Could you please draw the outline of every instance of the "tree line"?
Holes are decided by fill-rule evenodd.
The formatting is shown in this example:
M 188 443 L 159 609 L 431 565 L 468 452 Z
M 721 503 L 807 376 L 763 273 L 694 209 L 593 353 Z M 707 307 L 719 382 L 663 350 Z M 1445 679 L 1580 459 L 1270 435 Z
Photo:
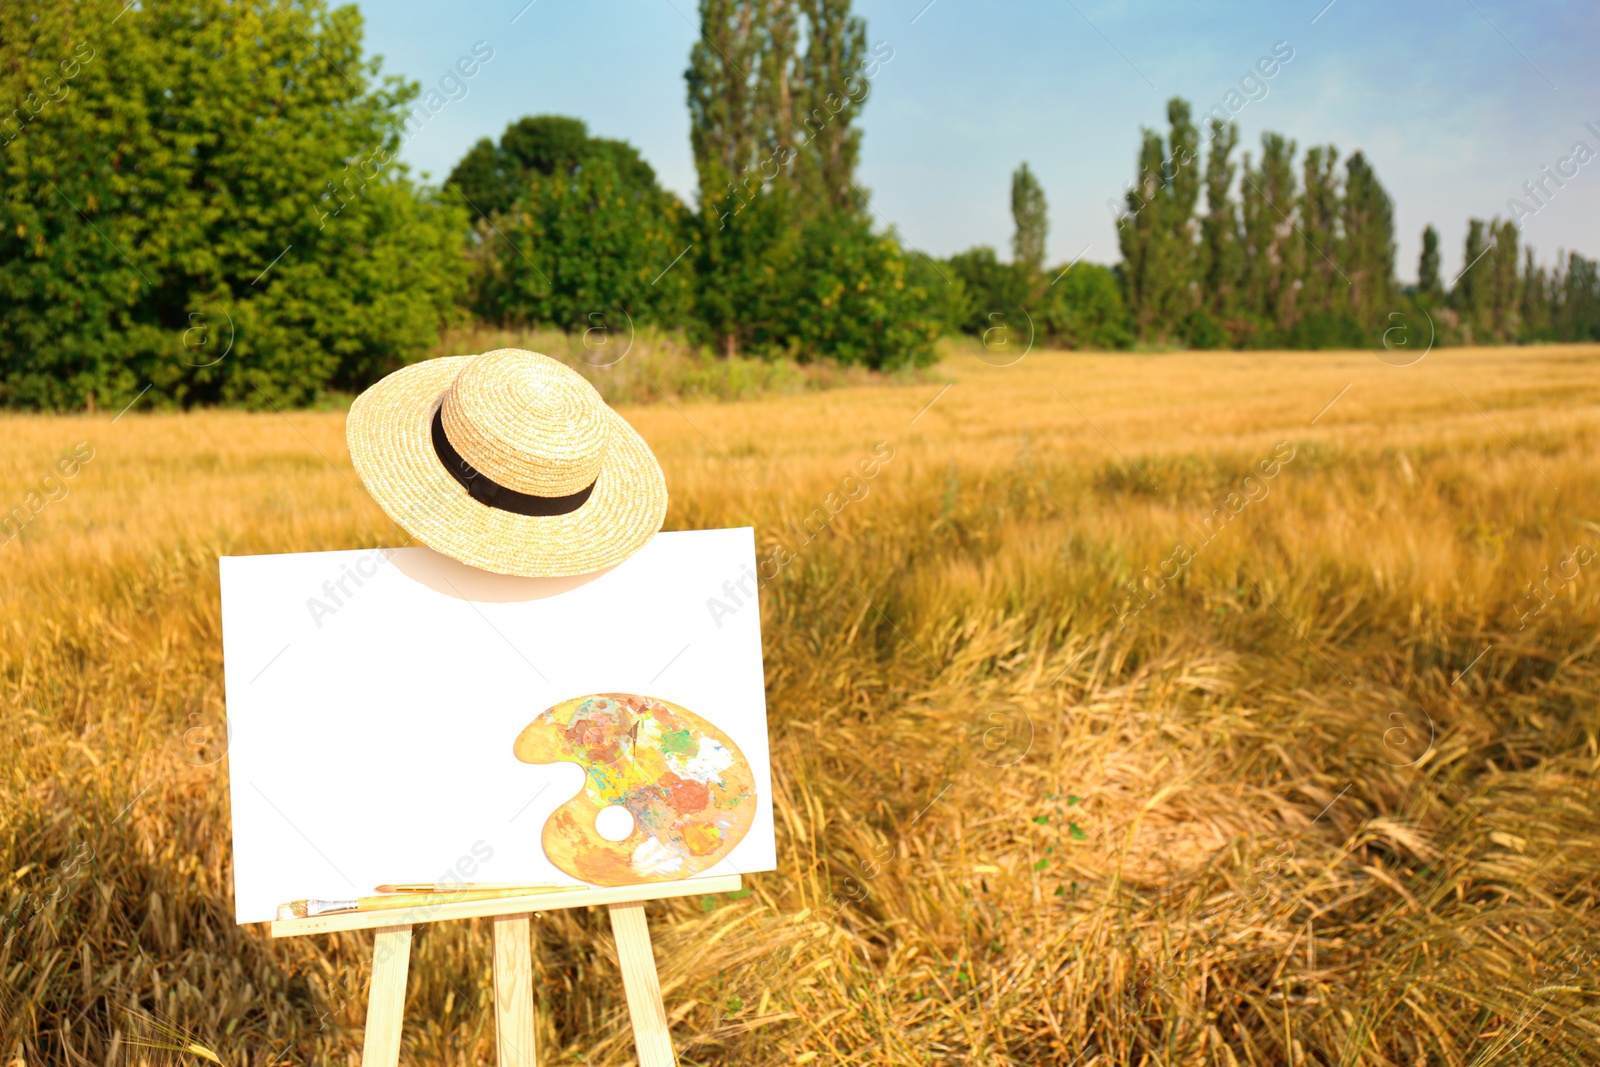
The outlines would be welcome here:
M 1201 131 L 1182 99 L 1169 103 L 1166 134 L 1145 130 L 1117 224 L 1120 264 L 1045 264 L 1049 211 L 1040 181 L 1025 162 L 1012 177 L 1013 238 L 1008 258 L 985 246 L 939 259 L 908 248 L 876 219 L 856 174 L 861 148 L 860 113 L 895 50 L 870 38 L 848 0 L 699 0 L 700 30 L 684 75 L 699 196 L 689 205 L 666 189 L 636 149 L 564 116 L 530 115 L 472 146 L 439 188 L 414 180 L 397 156 L 406 141 L 455 100 L 495 53 L 476 41 L 434 87 L 383 75 L 363 49 L 360 14 L 316 0 L 146 0 L 135 9 L 107 0 L 58 5 L 20 0 L 0 13 L 0 305 L 0 405 L 49 409 L 121 405 L 147 390 L 155 404 L 288 406 L 355 390 L 436 347 L 442 325 L 464 318 L 577 329 L 628 322 L 680 331 L 720 355 L 837 360 L 882 368 L 929 363 L 942 334 L 1078 348 L 1375 346 L 1396 314 L 1427 313 L 1444 343 L 1600 339 L 1600 286 L 1595 263 L 1574 253 L 1549 270 L 1519 252 L 1514 222 L 1470 223 L 1463 272 L 1447 282 L 1438 276 L 1438 234 L 1426 230 L 1418 286 L 1399 287 L 1394 272 L 1393 206 L 1365 155 L 1314 145 L 1298 160 L 1295 142 L 1275 133 L 1238 159 L 1238 128 L 1217 116 Z
M 1012 208 L 1015 227 L 1010 264 L 986 246 L 956 255 L 948 263 L 965 288 L 962 330 L 980 339 L 991 334 L 1010 343 L 1023 326 L 1035 342 L 1065 347 L 1124 348 L 1142 345 L 1196 348 L 1376 348 L 1397 328 L 1423 328 L 1439 344 L 1490 344 L 1600 340 L 1600 275 L 1596 262 L 1573 252 L 1560 255 L 1554 268 L 1539 266 L 1532 248 L 1520 248 L 1514 221 L 1469 219 L 1461 271 L 1449 281 L 1440 277 L 1439 232 L 1425 227 L 1416 285 L 1402 286 L 1396 280 L 1393 204 L 1363 152 L 1354 152 L 1343 162 L 1335 145 L 1312 146 L 1299 157 L 1296 142 L 1277 132 L 1263 134 L 1258 155 L 1239 150 L 1238 126 L 1214 116 L 1202 138 L 1187 102 L 1176 97 L 1167 104 L 1168 132 L 1143 130 L 1134 178 L 1129 182 L 1116 220 L 1121 261 L 1114 269 L 1079 263 L 1043 270 L 1042 251 L 1048 226 L 1045 198 L 1026 163 L 1013 174 Z

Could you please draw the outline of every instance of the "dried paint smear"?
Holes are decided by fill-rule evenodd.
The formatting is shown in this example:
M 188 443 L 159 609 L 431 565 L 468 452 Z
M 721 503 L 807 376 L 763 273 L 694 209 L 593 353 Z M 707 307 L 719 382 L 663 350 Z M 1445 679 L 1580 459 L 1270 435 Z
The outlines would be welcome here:
M 555 810 L 543 829 L 542 842 L 547 857 L 561 870 L 593 885 L 620 885 L 681 879 L 710 868 L 729 853 L 750 829 L 756 813 L 756 793 L 749 764 L 733 741 L 704 718 L 670 702 L 629 694 L 608 693 L 577 697 L 545 710 L 519 734 L 512 749 L 518 759 L 532 764 L 573 763 L 584 769 L 584 789 Z M 607 841 L 596 830 L 596 817 L 610 806 L 623 806 L 634 818 L 632 833 L 620 841 Z

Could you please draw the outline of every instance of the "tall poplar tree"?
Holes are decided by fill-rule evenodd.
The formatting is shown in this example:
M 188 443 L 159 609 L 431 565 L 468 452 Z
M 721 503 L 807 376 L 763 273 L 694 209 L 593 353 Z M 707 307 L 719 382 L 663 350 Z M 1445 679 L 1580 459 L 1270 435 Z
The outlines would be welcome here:
M 851 14 L 849 0 L 800 0 L 805 20 L 806 47 L 798 66 L 795 92 L 798 105 L 792 128 L 798 150 L 794 172 L 803 202 L 810 207 L 838 211 L 857 211 L 864 207 L 864 196 L 853 180 L 860 155 L 861 131 L 854 124 L 870 92 L 865 20 Z
M 740 352 L 818 354 L 878 366 L 931 360 L 938 311 L 892 235 L 874 235 L 854 175 L 861 137 L 853 123 L 868 91 L 864 24 L 850 13 L 849 0 L 700 0 L 702 35 L 692 48 L 687 80 L 692 140 L 700 188 L 696 262 L 698 282 L 696 317 L 702 331 L 728 357 Z
M 691 144 L 699 180 L 701 211 L 733 213 L 740 202 L 734 182 L 760 163 L 763 152 L 775 147 L 779 125 L 788 117 L 773 114 L 773 93 L 764 87 L 773 64 L 769 14 L 772 7 L 787 8 L 764 0 L 700 0 L 701 36 L 693 45 L 686 75 L 691 125 Z
M 1485 258 L 1492 254 L 1488 247 L 1483 220 L 1470 218 L 1464 245 L 1464 268 L 1455 281 L 1450 297 L 1451 303 L 1460 316 L 1462 324 L 1468 334 L 1468 341 L 1480 339 L 1484 328 L 1483 319 L 1487 302 L 1485 272 L 1479 270 Z
M 1142 132 L 1136 181 L 1126 194 L 1126 210 L 1118 223 L 1118 238 L 1122 259 L 1121 269 L 1125 302 L 1132 318 L 1136 334 L 1143 338 L 1154 331 L 1159 283 L 1155 244 L 1164 164 L 1163 144 L 1159 133 L 1145 128 Z
M 1536 263 L 1534 248 L 1526 247 L 1523 274 L 1520 287 L 1521 301 L 1519 310 L 1521 326 L 1519 340 L 1546 340 L 1551 338 L 1551 294 L 1548 274 L 1544 268 Z
M 1174 97 L 1167 107 L 1169 127 L 1166 167 L 1166 194 L 1161 209 L 1162 227 L 1157 236 L 1159 287 L 1158 308 L 1164 323 L 1180 323 L 1195 306 L 1196 258 L 1195 210 L 1202 184 L 1198 131 L 1191 118 L 1190 104 Z
M 1481 303 L 1487 336 L 1482 339 L 1502 343 L 1514 341 L 1520 332 L 1520 314 L 1521 296 L 1518 272 L 1520 257 L 1518 253 L 1519 232 L 1514 221 L 1494 219 L 1488 225 L 1494 248 L 1480 265 L 1487 268 Z
M 1041 186 L 1025 162 L 1013 173 L 1011 188 L 1011 210 L 1014 222 L 1013 261 L 1017 268 L 1035 276 L 1043 267 L 1048 225 L 1046 197 Z
M 1422 294 L 1435 297 L 1442 294 L 1442 287 L 1439 274 L 1440 268 L 1439 236 L 1437 230 L 1430 224 L 1425 227 L 1422 236 L 1422 250 L 1419 257 L 1418 276 L 1418 291 Z
M 1162 338 L 1195 307 L 1196 247 L 1194 212 L 1202 182 L 1197 133 L 1187 101 L 1174 97 L 1167 105 L 1169 131 L 1165 146 L 1156 131 L 1144 130 L 1136 186 L 1127 193 L 1128 212 L 1118 230 L 1123 254 L 1125 296 L 1141 336 Z
M 1297 317 L 1320 316 L 1326 321 L 1342 314 L 1347 305 L 1348 273 L 1340 269 L 1338 259 L 1343 258 L 1339 231 L 1341 190 L 1336 168 L 1338 152 L 1332 145 L 1310 147 L 1304 156 L 1302 168 L 1303 182 L 1298 209 L 1298 231 L 1303 246 L 1299 250 L 1299 260 L 1305 267 L 1296 301 Z
M 1241 192 L 1245 264 L 1244 303 L 1261 326 L 1285 333 L 1295 319 L 1295 281 L 1299 279 L 1302 241 L 1294 231 L 1292 212 L 1297 194 L 1293 166 L 1296 144 L 1278 133 L 1263 133 L 1260 167 L 1253 166 L 1248 152 L 1244 158 Z
M 1520 331 L 1520 307 L 1522 299 L 1518 274 L 1518 231 L 1514 222 L 1495 218 L 1486 223 L 1478 219 L 1471 219 L 1465 244 L 1466 265 L 1451 298 L 1470 334 L 1470 341 L 1477 344 L 1503 342 L 1515 339 Z
M 790 188 L 775 179 L 789 167 L 793 150 L 781 143 L 789 127 L 791 98 L 789 77 L 793 61 L 793 7 L 787 0 L 700 0 L 701 35 L 692 48 L 686 76 L 691 124 L 691 143 L 699 180 L 698 317 L 723 355 L 733 356 L 782 315 L 783 295 L 774 283 L 788 270 L 798 252 Z
M 1553 312 L 1555 337 L 1563 341 L 1600 341 L 1600 264 L 1574 252 L 1569 255 L 1563 272 L 1558 266 L 1558 277 L 1552 279 L 1552 291 L 1559 295 L 1559 303 Z
M 1238 142 L 1238 125 L 1213 118 L 1211 125 L 1205 173 L 1206 213 L 1201 222 L 1201 260 L 1200 275 L 1206 305 L 1217 319 L 1224 319 L 1235 309 L 1242 266 L 1238 209 L 1231 192 L 1237 168 L 1230 158 Z
M 1363 330 L 1372 330 L 1382 323 L 1393 305 L 1396 290 L 1394 261 L 1396 249 L 1392 201 L 1362 153 L 1357 150 L 1347 162 L 1342 212 L 1344 269 L 1349 281 L 1348 303 L 1351 315 Z

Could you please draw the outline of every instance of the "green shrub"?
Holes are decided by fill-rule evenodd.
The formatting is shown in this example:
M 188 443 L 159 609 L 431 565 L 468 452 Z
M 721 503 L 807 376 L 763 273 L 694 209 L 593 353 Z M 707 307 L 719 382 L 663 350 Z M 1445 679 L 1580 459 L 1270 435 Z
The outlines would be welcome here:
M 1371 346 L 1377 339 L 1363 330 L 1353 317 L 1347 314 L 1318 313 L 1306 314 L 1287 333 L 1287 347 L 1298 349 L 1357 349 Z
M 921 252 L 909 251 L 907 263 L 907 278 L 909 284 L 920 288 L 927 296 L 925 314 L 941 336 L 955 335 L 961 332 L 971 312 L 973 297 L 961 277 L 946 264 L 942 264 Z
M 1112 270 L 1099 264 L 1078 262 L 1064 271 L 1058 270 L 1051 276 L 1054 280 L 1046 287 L 1040 313 L 1035 316 L 1041 343 L 1058 348 L 1108 350 L 1128 348 L 1133 339 L 1131 323 L 1122 299 L 1121 288 Z
M 1033 347 L 1110 350 L 1126 348 L 1132 343 L 1132 328 L 1115 272 L 1101 265 L 1081 262 L 1039 273 L 1027 266 L 1000 262 L 992 248 L 980 246 L 950 257 L 947 269 L 961 285 L 966 295 L 960 326 L 963 331 L 982 338 L 997 330 L 1020 331 L 1033 339 Z
M 1218 349 L 1226 346 L 1228 338 L 1223 328 L 1210 311 L 1204 308 L 1197 308 L 1189 313 L 1179 325 L 1178 336 L 1188 348 L 1204 350 Z
M 799 356 L 823 356 L 840 362 L 878 369 L 928 365 L 934 358 L 934 343 L 941 333 L 940 300 L 913 271 L 894 234 L 874 234 L 867 219 L 848 211 L 820 215 L 804 228 L 795 270 L 796 284 L 786 325 L 789 349 Z
M 968 297 L 961 326 L 965 332 L 978 335 L 993 327 L 996 321 L 1011 323 L 1023 321 L 1022 310 L 1029 301 L 1029 288 L 1026 277 L 1011 264 L 999 262 L 993 247 L 979 246 L 951 256 L 947 268 L 962 284 Z

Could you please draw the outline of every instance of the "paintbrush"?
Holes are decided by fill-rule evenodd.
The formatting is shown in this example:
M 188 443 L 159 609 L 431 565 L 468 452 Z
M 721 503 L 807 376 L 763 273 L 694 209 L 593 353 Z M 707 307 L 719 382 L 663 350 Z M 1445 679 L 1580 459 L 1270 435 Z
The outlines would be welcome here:
M 321 900 L 317 899 L 297 900 L 279 907 L 278 919 L 304 918 L 328 915 L 441 905 L 455 902 L 539 895 L 578 887 L 552 886 L 548 887 L 524 887 L 514 890 L 481 889 L 468 891 L 429 893 L 397 893 L 346 900 Z
M 541 890 L 579 887 L 565 887 L 557 883 L 543 882 L 531 883 L 415 883 L 383 884 L 375 887 L 376 893 L 451 893 L 459 891 L 474 891 L 483 890 L 506 891 Z

